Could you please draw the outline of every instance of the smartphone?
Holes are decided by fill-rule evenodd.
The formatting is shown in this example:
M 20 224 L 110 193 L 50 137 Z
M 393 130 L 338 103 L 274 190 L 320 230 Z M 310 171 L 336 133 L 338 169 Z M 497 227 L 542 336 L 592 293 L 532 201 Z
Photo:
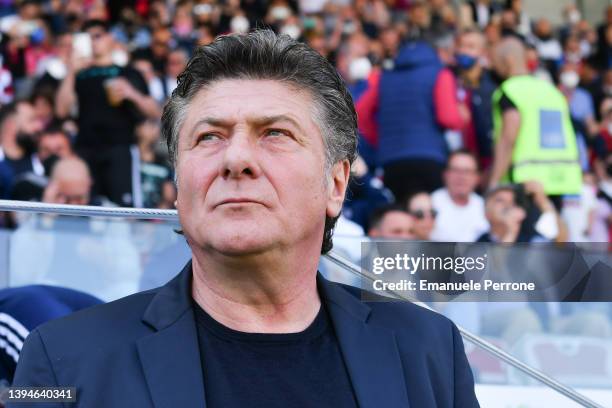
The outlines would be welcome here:
M 87 33 L 77 33 L 73 35 L 73 51 L 78 59 L 79 58 L 88 59 L 92 57 L 92 43 L 90 35 Z

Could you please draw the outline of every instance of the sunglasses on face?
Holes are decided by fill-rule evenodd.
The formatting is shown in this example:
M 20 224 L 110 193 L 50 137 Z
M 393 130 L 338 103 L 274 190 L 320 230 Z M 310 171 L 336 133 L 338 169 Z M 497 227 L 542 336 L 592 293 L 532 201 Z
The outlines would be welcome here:
M 104 37 L 105 33 L 91 33 L 90 35 L 91 39 L 95 41 L 96 40 L 100 39 Z
M 412 211 L 409 213 L 419 220 L 423 220 L 424 219 L 428 216 L 435 219 L 437 215 L 437 211 L 435 209 L 427 210 L 423 210 L 419 209 L 419 210 Z

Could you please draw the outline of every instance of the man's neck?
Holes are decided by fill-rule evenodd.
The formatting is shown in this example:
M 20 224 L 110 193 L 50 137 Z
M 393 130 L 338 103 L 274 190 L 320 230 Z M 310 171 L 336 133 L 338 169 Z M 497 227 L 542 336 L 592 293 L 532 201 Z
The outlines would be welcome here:
M 456 194 L 451 194 L 449 191 L 449 195 L 454 204 L 458 205 L 459 206 L 466 206 L 469 202 L 469 193 L 468 195 Z
M 316 279 L 316 272 L 318 257 L 298 257 L 288 254 L 277 256 L 258 256 L 258 259 L 236 260 L 221 254 L 203 253 L 195 250 L 192 257 L 193 272 L 192 295 L 200 307 L 221 324 L 235 330 L 254 333 L 289 333 L 302 331 L 310 325 L 319 311 L 321 303 L 317 290 Z M 292 265 L 286 260 L 295 259 L 299 261 Z M 315 262 L 302 262 L 313 258 Z
M 108 55 L 99 56 L 94 59 L 93 64 L 94 66 L 103 67 L 113 65 L 112 55 L 108 53 Z
M 526 65 L 522 64 L 517 64 L 519 65 L 513 66 L 511 67 L 510 72 L 510 77 L 520 76 L 529 75 L 529 71 Z
M 466 84 L 469 88 L 477 88 L 479 85 L 482 72 L 482 67 L 477 64 L 469 70 L 465 72 L 464 76 L 464 80 Z

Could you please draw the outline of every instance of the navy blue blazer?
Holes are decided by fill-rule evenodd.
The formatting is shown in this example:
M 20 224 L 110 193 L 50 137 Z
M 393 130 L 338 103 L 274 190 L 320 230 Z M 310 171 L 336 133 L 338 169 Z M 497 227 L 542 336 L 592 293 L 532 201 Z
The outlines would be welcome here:
M 162 287 L 132 295 L 107 304 L 92 307 L 38 327 L 27 338 L 21 353 L 13 386 L 76 386 L 77 403 L 66 407 L 114 407 L 201 408 L 206 406 L 201 363 L 191 296 L 191 263 L 188 263 L 179 275 Z M 359 290 L 328 281 L 319 276 L 318 281 L 320 295 L 329 312 L 359 406 L 363 408 L 398 407 L 425 408 L 470 408 L 479 406 L 475 396 L 473 379 L 459 332 L 453 323 L 445 317 L 408 303 L 398 302 L 361 302 Z M 59 407 L 63 405 L 36 403 L 33 407 Z M 28 404 L 14 404 L 22 408 Z

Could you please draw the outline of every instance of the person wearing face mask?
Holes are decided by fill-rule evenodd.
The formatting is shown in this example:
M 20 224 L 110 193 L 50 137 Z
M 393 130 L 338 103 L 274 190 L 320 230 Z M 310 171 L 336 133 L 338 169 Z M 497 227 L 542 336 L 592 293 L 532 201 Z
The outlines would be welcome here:
M 579 86 L 580 78 L 577 64 L 567 63 L 561 69 L 559 77 L 559 88 L 566 98 L 569 104 L 571 118 L 575 128 L 580 156 L 581 165 L 585 171 L 588 167 L 587 150 L 587 143 L 598 133 L 599 127 L 595 119 L 595 115 L 593 101 L 589 93 Z
M 493 96 L 494 142 L 494 159 L 488 187 L 493 187 L 503 182 L 521 183 L 536 180 L 542 184 L 545 194 L 551 198 L 558 210 L 561 206 L 561 196 L 568 194 L 579 194 L 582 187 L 582 176 L 575 134 L 572 125 L 567 101 L 563 95 L 554 85 L 529 75 L 523 43 L 514 38 L 505 38 L 493 51 L 493 66 L 498 76 L 504 79 Z
M 465 101 L 471 112 L 472 121 L 465 129 L 463 134 L 464 146 L 478 157 L 480 167 L 486 171 L 492 162 L 492 107 L 491 102 L 496 86 L 489 73 L 482 65 L 481 61 L 484 56 L 486 43 L 483 34 L 478 30 L 472 29 L 461 32 L 457 37 L 455 61 L 459 76 L 460 90 L 465 93 Z

